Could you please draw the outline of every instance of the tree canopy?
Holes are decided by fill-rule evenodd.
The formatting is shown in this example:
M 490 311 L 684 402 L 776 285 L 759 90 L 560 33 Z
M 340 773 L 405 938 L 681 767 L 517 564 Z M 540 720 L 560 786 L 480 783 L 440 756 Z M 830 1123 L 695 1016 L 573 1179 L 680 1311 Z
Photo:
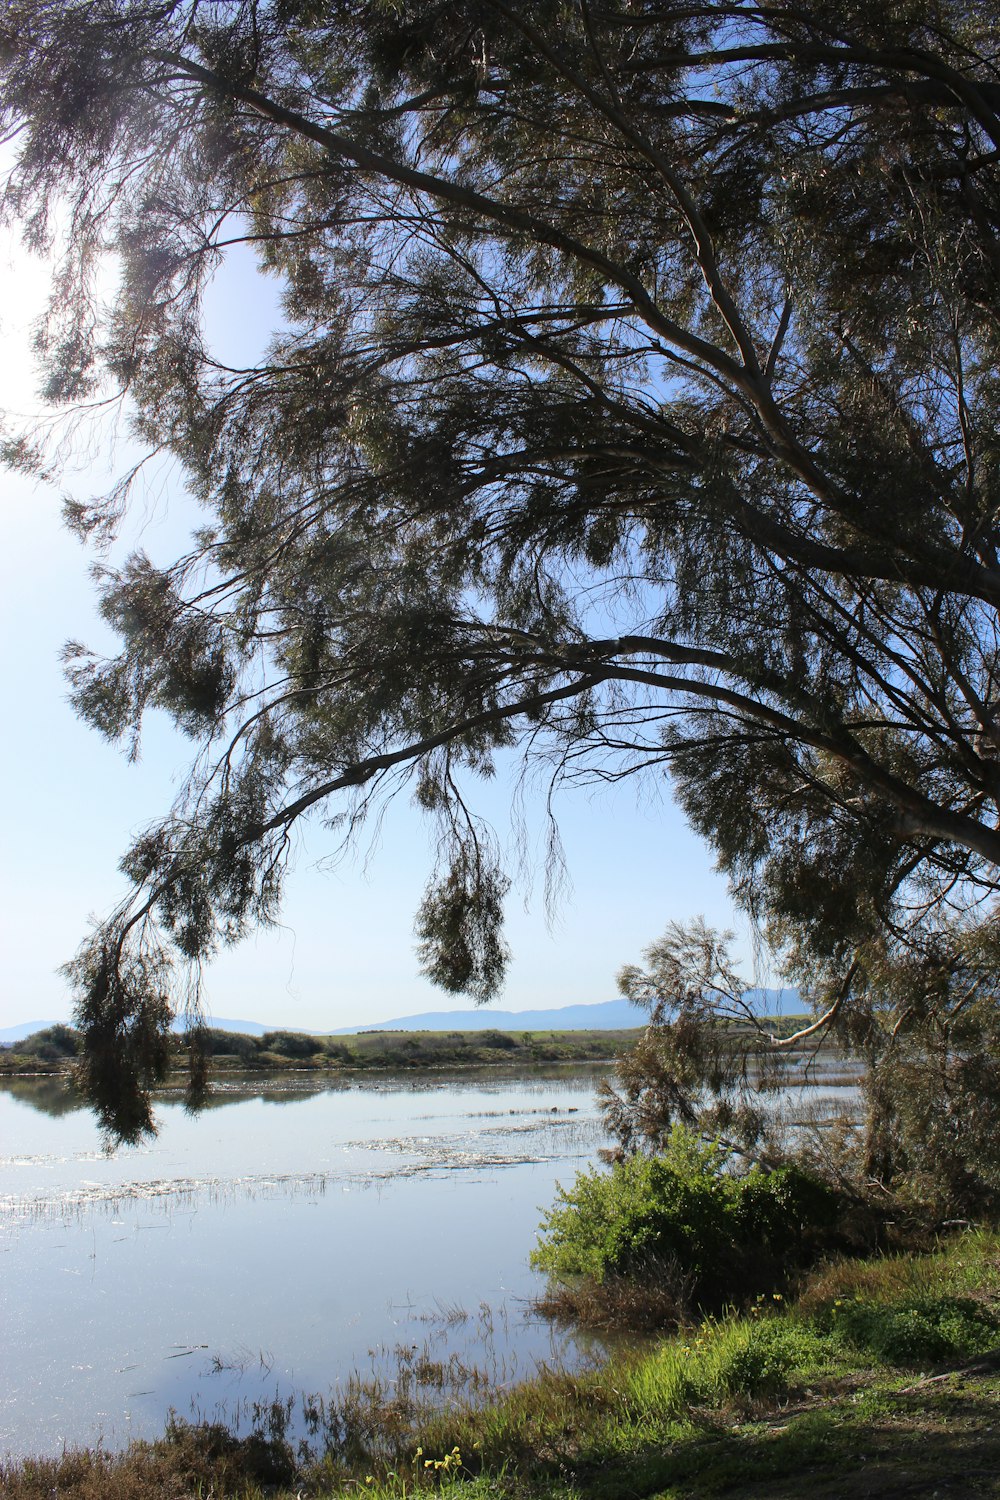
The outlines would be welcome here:
M 553 780 L 669 773 L 690 820 L 713 844 L 735 891 L 823 1007 L 866 995 L 888 964 L 917 973 L 902 1007 L 943 1015 L 994 981 L 992 918 L 1000 861 L 1000 516 L 1000 14 L 974 0 L 697 0 L 6 0 L 0 9 L 0 102 L 16 158 L 2 202 L 32 244 L 58 251 L 52 303 L 37 338 L 52 401 L 126 400 L 149 451 L 174 455 L 206 515 L 185 556 L 161 568 L 140 552 L 101 576 L 102 611 L 123 641 L 113 660 L 71 645 L 67 663 L 77 710 L 106 735 L 131 743 L 148 708 L 167 709 L 197 748 L 178 804 L 123 856 L 133 892 L 75 959 L 86 1085 L 107 1124 L 134 1135 L 150 1123 L 146 1087 L 164 1064 L 173 977 L 276 913 L 291 828 L 311 811 L 349 827 L 378 798 L 406 785 L 440 828 L 440 862 L 416 921 L 424 967 L 441 985 L 486 999 L 503 980 L 504 856 L 477 818 L 467 788 L 506 750 L 549 765 Z M 204 338 L 200 299 L 228 246 L 249 244 L 282 290 L 283 324 L 252 368 L 222 366 Z M 69 506 L 69 524 L 98 540 L 114 531 L 133 475 L 101 503 Z M 118 275 L 111 305 L 95 291 L 102 262 Z M 25 438 L 10 440 L 11 462 L 41 462 Z

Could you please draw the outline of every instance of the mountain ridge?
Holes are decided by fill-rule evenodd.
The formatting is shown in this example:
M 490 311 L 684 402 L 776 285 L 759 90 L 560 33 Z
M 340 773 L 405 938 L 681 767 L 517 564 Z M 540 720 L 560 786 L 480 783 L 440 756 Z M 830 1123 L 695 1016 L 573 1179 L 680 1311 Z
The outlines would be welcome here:
M 579 1003 L 566 1006 L 509 1011 L 485 1007 L 451 1012 L 424 1012 L 376 1022 L 363 1022 L 330 1030 L 297 1027 L 279 1022 L 268 1024 L 236 1018 L 205 1016 L 206 1024 L 214 1029 L 255 1036 L 278 1030 L 323 1036 L 343 1036 L 376 1031 L 474 1031 L 619 1030 L 644 1025 L 644 1011 L 626 999 L 616 999 L 602 1002 Z M 802 1011 L 802 1002 L 797 989 L 756 988 L 746 991 L 745 999 L 757 1014 L 796 1015 Z M 49 1020 L 38 1020 L 0 1029 L 0 1046 L 9 1046 L 38 1031 L 59 1023 Z M 180 1017 L 174 1022 L 174 1030 L 183 1031 L 184 1023 Z
M 447 1031 L 494 1030 L 559 1030 L 624 1029 L 643 1026 L 646 1012 L 629 1000 L 617 999 L 603 1002 L 582 1003 L 561 1007 L 515 1011 L 502 1011 L 486 1007 L 452 1012 L 426 1012 L 384 1021 L 338 1028 L 330 1035 L 349 1035 L 361 1032 L 397 1030 L 443 1030 Z M 788 1015 L 802 1012 L 802 1002 L 798 991 L 792 988 L 778 989 L 758 987 L 746 990 L 744 998 L 756 1014 Z

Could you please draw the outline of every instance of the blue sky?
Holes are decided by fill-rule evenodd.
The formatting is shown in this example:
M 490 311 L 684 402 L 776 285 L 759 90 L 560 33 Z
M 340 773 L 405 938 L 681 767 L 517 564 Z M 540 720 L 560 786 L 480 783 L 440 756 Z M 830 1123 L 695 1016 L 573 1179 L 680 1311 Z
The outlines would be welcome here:
M 88 916 L 104 914 L 124 890 L 116 862 L 132 834 L 170 806 L 191 749 L 166 721 L 150 724 L 137 765 L 74 719 L 59 665 L 60 647 L 71 636 L 93 646 L 112 644 L 95 612 L 89 569 L 95 559 L 61 528 L 59 491 L 7 474 L 3 478 L 5 547 L 0 557 L 4 667 L 8 712 L 0 746 L 0 774 L 6 795 L 0 875 L 2 934 L 0 1025 L 70 1017 L 70 997 L 58 971 L 86 931 Z M 419 975 L 411 926 L 432 859 L 432 831 L 404 800 L 388 812 L 376 843 L 331 866 L 333 839 L 316 823 L 300 832 L 282 926 L 220 956 L 205 976 L 210 1013 L 312 1029 L 362 1024 L 429 1009 L 467 1008 L 466 999 L 445 996 Z M 510 894 L 508 938 L 515 957 L 498 1007 L 512 1010 L 611 999 L 618 967 L 637 958 L 670 920 L 703 915 L 718 926 L 740 926 L 707 848 L 688 831 L 664 783 L 564 793 L 558 806 L 570 880 L 552 925 L 546 921 L 542 873 L 544 829 L 540 807 L 527 807 L 535 876 Z M 28 328 L 44 287 L 44 271 L 9 240 L 0 245 L 0 407 L 19 414 L 34 408 Z M 216 350 L 233 360 L 247 358 L 273 314 L 273 292 L 239 262 L 218 281 L 209 310 Z M 154 555 L 172 556 L 182 543 L 194 511 L 174 472 L 154 473 L 131 519 L 124 545 L 139 543 Z M 101 491 L 127 452 L 127 438 L 105 425 L 70 438 L 65 488 L 80 496 Z M 501 779 L 489 791 L 489 815 L 504 836 L 512 787 Z

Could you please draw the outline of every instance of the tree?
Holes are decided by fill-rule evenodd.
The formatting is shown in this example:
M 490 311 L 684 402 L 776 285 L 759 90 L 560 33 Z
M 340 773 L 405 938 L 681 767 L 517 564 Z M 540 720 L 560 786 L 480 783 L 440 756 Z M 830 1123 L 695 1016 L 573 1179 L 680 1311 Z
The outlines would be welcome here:
M 469 785 L 504 751 L 549 763 L 553 781 L 669 773 L 689 817 L 713 844 L 737 894 L 824 1005 L 846 1011 L 878 960 L 945 963 L 991 915 L 1000 857 L 997 454 L 1000 89 L 995 8 L 956 0 L 805 0 L 759 8 L 748 0 L 382 0 L 5 0 L 0 17 L 3 120 L 18 156 L 3 201 L 36 246 L 64 233 L 52 304 L 37 340 L 53 401 L 127 400 L 140 438 L 179 460 L 207 515 L 186 556 L 161 569 L 140 553 L 101 578 L 102 608 L 124 643 L 108 662 L 71 646 L 67 664 L 78 710 L 103 733 L 130 741 L 149 706 L 167 709 L 199 748 L 183 797 L 123 858 L 135 890 L 74 961 L 87 1088 L 108 1124 L 132 1135 L 150 1124 L 145 1088 L 163 1066 L 173 976 L 276 912 L 291 828 L 310 811 L 350 826 L 404 783 L 440 826 L 441 860 L 416 921 L 426 971 L 448 988 L 486 998 L 503 978 L 504 861 L 469 805 Z M 204 345 L 199 299 L 221 255 L 240 240 L 282 285 L 285 323 L 253 369 L 222 368 Z M 70 524 L 99 539 L 115 527 L 133 475 L 101 504 L 69 506 Z M 94 294 L 94 269 L 110 255 L 120 280 L 110 310 Z M 41 462 L 24 436 L 7 445 L 12 463 Z
M 874 942 L 848 972 L 833 1011 L 780 1037 L 772 1033 L 729 954 L 731 934 L 714 932 L 699 919 L 686 925 L 674 923 L 644 952 L 645 966 L 627 965 L 619 973 L 620 990 L 649 1015 L 640 1039 L 616 1064 L 615 1079 L 599 1086 L 606 1128 L 618 1144 L 605 1158 L 661 1157 L 678 1131 L 689 1130 L 770 1171 L 795 1161 L 827 1179 L 854 1211 L 851 1233 L 861 1241 L 889 1225 L 954 1223 L 957 1215 L 995 1218 L 1000 1207 L 1000 1015 L 995 996 L 995 935 L 987 925 L 955 935 L 945 963 L 926 940 L 881 962 Z M 803 1134 L 801 1122 L 787 1119 L 788 1061 L 810 1064 L 812 1048 L 832 1036 L 848 1043 L 859 1073 L 857 1118 Z

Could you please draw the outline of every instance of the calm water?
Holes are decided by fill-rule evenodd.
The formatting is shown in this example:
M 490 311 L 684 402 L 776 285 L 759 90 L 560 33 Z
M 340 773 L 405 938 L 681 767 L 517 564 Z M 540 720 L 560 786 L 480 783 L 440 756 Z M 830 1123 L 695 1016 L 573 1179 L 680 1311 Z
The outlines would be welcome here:
M 167 1414 L 237 1417 L 254 1401 L 301 1392 L 328 1392 L 353 1372 L 394 1368 L 396 1346 L 480 1356 L 484 1333 L 495 1369 L 514 1378 L 543 1360 L 579 1360 L 586 1352 L 529 1315 L 528 1303 L 541 1284 L 526 1262 L 542 1212 L 603 1143 L 593 1089 L 602 1069 L 590 1067 L 534 1074 L 332 1083 L 301 1075 L 221 1084 L 210 1108 L 194 1118 L 169 1096 L 159 1105 L 160 1135 L 149 1145 L 105 1155 L 93 1121 L 54 1081 L 18 1079 L 0 1087 L 0 1453 L 41 1454 L 102 1438 L 108 1447 L 161 1431 Z

